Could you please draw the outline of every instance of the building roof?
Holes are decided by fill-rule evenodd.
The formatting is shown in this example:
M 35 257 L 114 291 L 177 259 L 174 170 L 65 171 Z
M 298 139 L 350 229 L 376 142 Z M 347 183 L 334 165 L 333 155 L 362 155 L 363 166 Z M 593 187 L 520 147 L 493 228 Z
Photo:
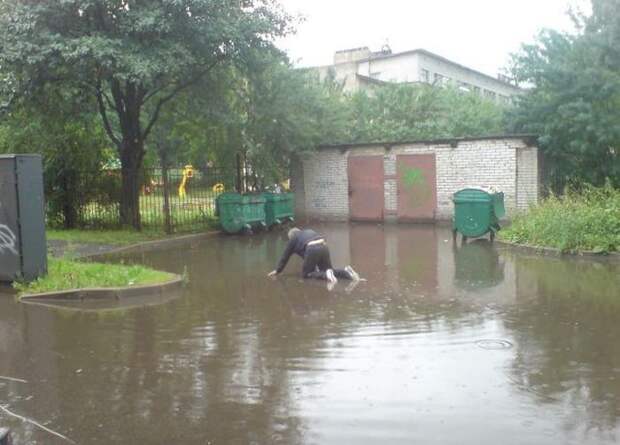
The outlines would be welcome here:
M 392 85 L 395 83 L 393 82 L 378 79 L 371 77 L 359 74 L 356 74 L 357 79 L 370 83 L 380 85 Z M 409 81 L 405 82 L 398 82 L 399 86 L 404 84 L 408 85 L 421 84 L 425 84 L 424 82 L 418 81 Z
M 422 54 L 452 65 L 459 68 L 484 77 L 491 80 L 505 85 L 517 90 L 521 90 L 518 86 L 492 76 L 473 69 L 455 62 L 425 49 L 419 48 L 415 49 L 396 53 L 385 54 L 381 53 L 372 53 L 371 57 L 356 60 L 355 62 L 342 62 L 345 63 L 361 63 L 376 60 L 380 60 L 399 57 L 414 54 Z
M 394 141 L 385 141 L 367 142 L 353 143 L 331 144 L 326 144 L 318 146 L 319 149 L 345 149 L 359 147 L 385 146 L 390 147 L 398 145 L 425 144 L 437 144 L 450 145 L 455 147 L 461 142 L 484 140 L 494 140 L 521 139 L 529 146 L 535 145 L 539 135 L 531 134 L 508 134 L 506 135 L 494 135 L 471 137 L 443 138 L 437 139 L 416 140 Z

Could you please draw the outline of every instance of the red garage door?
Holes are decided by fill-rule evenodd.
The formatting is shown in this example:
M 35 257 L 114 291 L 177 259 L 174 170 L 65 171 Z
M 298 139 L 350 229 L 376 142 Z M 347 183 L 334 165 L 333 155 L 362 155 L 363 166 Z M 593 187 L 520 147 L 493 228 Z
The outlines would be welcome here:
M 399 221 L 433 221 L 435 218 L 435 212 L 437 203 L 436 192 L 436 181 L 435 158 L 434 154 L 397 155 L 398 217 Z
M 383 220 L 384 199 L 384 175 L 383 156 L 350 156 L 348 160 L 349 195 L 350 217 L 353 220 L 368 221 L 379 221 Z

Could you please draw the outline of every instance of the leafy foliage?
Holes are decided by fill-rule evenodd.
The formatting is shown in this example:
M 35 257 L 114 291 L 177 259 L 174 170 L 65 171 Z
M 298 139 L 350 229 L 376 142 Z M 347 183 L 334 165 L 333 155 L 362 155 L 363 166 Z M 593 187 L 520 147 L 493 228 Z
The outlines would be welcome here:
M 18 0 L 0 3 L 0 66 L 14 75 L 15 89 L 25 95 L 36 94 L 39 88 L 52 82 L 83 89 L 83 93 L 96 99 L 105 130 L 117 149 L 122 167 L 123 191 L 121 198 L 121 219 L 136 228 L 140 227 L 137 178 L 145 153 L 145 143 L 163 107 L 180 93 L 198 82 L 221 62 L 238 60 L 250 49 L 271 48 L 271 38 L 287 33 L 289 20 L 273 0 L 70 0 L 43 2 Z
M 548 30 L 542 32 L 535 44 L 523 46 L 521 52 L 513 57 L 514 76 L 532 88 L 519 100 L 517 109 L 508 117 L 513 131 L 530 132 L 540 134 L 540 146 L 544 153 L 552 184 L 558 193 L 567 182 L 587 182 L 601 186 L 608 177 L 614 186 L 620 185 L 620 3 L 614 0 L 593 0 L 593 15 L 589 17 L 574 17 L 580 28 L 578 34 L 570 35 Z
M 352 142 L 396 141 L 501 134 L 503 130 L 503 107 L 489 100 L 472 93 L 466 94 L 451 88 L 440 88 L 427 85 L 395 85 L 383 85 L 372 90 L 370 94 L 363 91 L 356 94 L 350 99 L 351 115 L 348 131 Z
M 551 196 L 535 207 L 514 219 L 510 227 L 500 232 L 501 237 L 515 243 L 558 248 L 563 251 L 590 250 L 601 252 L 610 252 L 620 250 L 620 191 L 608 184 L 601 188 L 586 186 L 580 192 L 570 191 L 563 197 Z
M 340 96 L 331 92 L 329 84 L 314 81 L 310 73 L 300 70 L 294 70 L 287 61 L 277 57 L 259 60 L 259 54 L 241 73 L 241 78 L 236 91 L 234 110 L 238 120 L 235 127 L 243 154 L 253 169 L 260 173 L 258 178 L 262 186 L 268 185 L 288 177 L 290 159 L 296 155 L 302 155 L 311 151 L 322 142 L 338 140 L 344 128 L 346 116 Z
M 154 144 L 168 147 L 167 155 L 178 162 L 190 162 L 198 167 L 210 163 L 227 166 L 234 165 L 237 153 L 251 165 L 256 177 L 257 186 L 272 184 L 288 177 L 291 157 L 311 151 L 321 143 L 343 140 L 348 116 L 344 97 L 332 84 L 319 82 L 311 72 L 292 68 L 285 57 L 277 52 L 260 51 L 245 55 L 244 63 L 236 66 L 225 66 L 213 72 L 202 81 L 197 90 L 208 94 L 190 94 L 179 96 L 163 115 L 162 119 L 154 129 Z
M 289 176 L 290 158 L 312 151 L 319 144 L 407 140 L 497 134 L 503 132 L 503 107 L 476 94 L 465 94 L 454 89 L 434 88 L 427 85 L 383 85 L 369 92 L 360 92 L 351 96 L 343 93 L 340 85 L 330 79 L 321 82 L 313 71 L 293 69 L 281 53 L 260 51 L 245 55 L 243 64 L 223 67 L 205 78 L 198 89 L 209 94 L 191 94 L 178 96 L 156 130 L 155 144 L 165 140 L 168 147 L 174 145 L 172 158 L 200 166 L 210 161 L 220 165 L 233 165 L 237 153 L 249 162 L 258 177 L 258 186 L 271 184 Z
M 83 100 L 77 97 L 68 90 L 45 88 L 45 93 L 38 96 L 36 101 L 20 102 L 4 118 L 0 125 L 0 153 L 39 153 L 43 158 L 45 194 L 46 198 L 48 223 L 68 227 L 74 227 L 82 203 L 87 202 L 101 192 L 101 169 L 104 164 L 113 154 L 106 136 L 98 122 L 96 114 L 82 111 L 85 105 Z

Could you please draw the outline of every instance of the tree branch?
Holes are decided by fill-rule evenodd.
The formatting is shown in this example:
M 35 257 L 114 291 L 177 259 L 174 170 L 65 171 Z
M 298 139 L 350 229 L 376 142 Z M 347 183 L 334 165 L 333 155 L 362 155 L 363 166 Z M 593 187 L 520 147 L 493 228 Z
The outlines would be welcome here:
M 101 84 L 99 80 L 97 87 L 96 94 L 97 100 L 100 114 L 102 118 L 106 132 L 115 145 L 120 149 L 121 145 L 120 138 L 116 137 L 112 129 L 109 121 L 107 116 L 106 107 L 103 98 L 104 94 L 101 89 Z
M 4 103 L 0 104 L 0 116 L 1 116 L 9 112 L 11 109 L 13 105 L 17 100 L 18 99 L 18 95 L 16 92 L 12 92 L 12 94 L 10 94 L 9 100 Z
M 154 88 L 150 93 L 146 94 L 146 90 L 143 100 L 143 104 L 147 102 L 158 93 L 169 86 L 171 84 L 169 83 L 165 83 L 167 84 L 160 86 L 162 87 Z M 159 77 L 160 79 L 162 75 L 158 75 L 154 82 L 157 82 Z
M 110 80 L 112 93 L 115 104 L 115 108 L 120 117 L 126 113 L 126 107 L 123 100 L 123 94 L 119 82 L 115 79 Z
M 142 140 L 146 140 L 152 128 L 157 120 L 162 107 L 166 103 L 176 96 L 181 91 L 196 83 L 200 80 L 225 57 L 219 55 L 216 60 L 189 80 L 178 85 L 167 95 L 161 99 L 158 102 L 143 135 Z
M 111 98 L 106 93 L 102 91 L 101 93 L 103 97 L 107 103 L 110 108 L 114 108 L 114 103 L 113 103 Z

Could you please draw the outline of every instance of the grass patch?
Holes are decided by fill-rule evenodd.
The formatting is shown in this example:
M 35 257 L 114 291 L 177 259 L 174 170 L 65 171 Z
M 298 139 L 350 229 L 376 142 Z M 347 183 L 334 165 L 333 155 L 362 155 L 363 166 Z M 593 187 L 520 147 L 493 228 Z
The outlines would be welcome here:
M 162 239 L 170 237 L 161 231 L 143 231 L 139 232 L 131 230 L 106 230 L 84 229 L 47 229 L 46 234 L 48 239 L 60 240 L 72 243 L 93 243 L 113 245 L 129 245 L 137 243 Z
M 514 243 L 535 246 L 559 248 L 562 252 L 583 251 L 592 251 L 602 253 L 620 251 L 620 191 L 608 185 L 602 188 L 586 187 L 579 192 L 568 192 L 562 197 L 551 196 L 526 212 L 515 217 L 509 227 L 499 233 L 501 239 Z
M 21 293 L 39 293 L 83 288 L 104 287 L 119 287 L 152 284 L 165 282 L 173 278 L 172 274 L 151 269 L 137 265 L 124 265 L 80 262 L 66 259 L 48 258 L 48 275 L 30 283 L 14 283 L 14 287 Z
M 65 241 L 71 243 L 91 243 L 123 246 L 135 244 L 143 242 L 158 240 L 187 234 L 204 232 L 205 226 L 193 230 L 189 230 L 169 235 L 162 231 L 154 230 L 144 230 L 140 232 L 129 230 L 110 230 L 88 229 L 47 229 L 46 234 L 48 239 Z M 213 227 L 216 227 L 214 222 Z

